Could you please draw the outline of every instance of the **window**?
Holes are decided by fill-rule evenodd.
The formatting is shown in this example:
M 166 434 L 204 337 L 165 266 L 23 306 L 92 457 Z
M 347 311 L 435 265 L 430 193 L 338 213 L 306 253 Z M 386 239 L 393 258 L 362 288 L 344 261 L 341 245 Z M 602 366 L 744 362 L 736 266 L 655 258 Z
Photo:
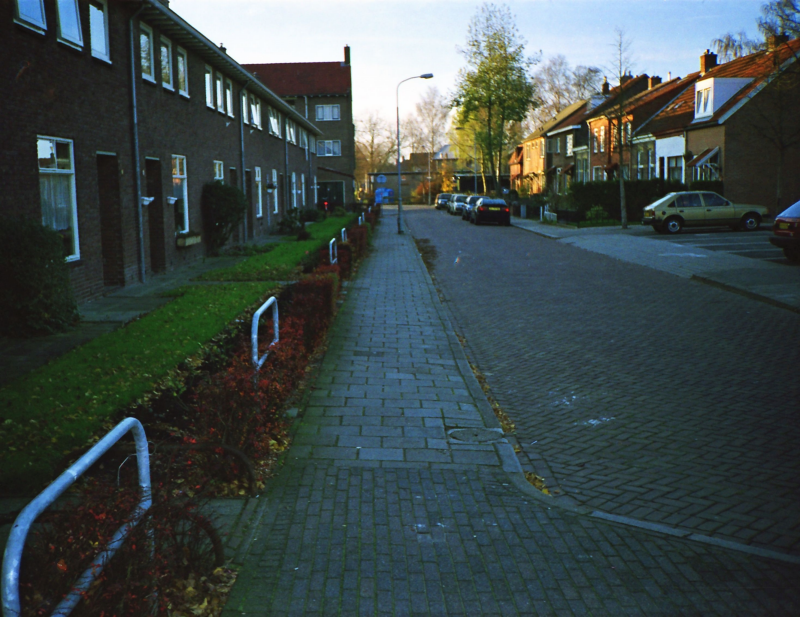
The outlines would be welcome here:
M 642 180 L 648 179 L 649 168 L 647 164 L 647 159 L 648 151 L 640 149 L 636 151 L 637 159 L 637 179 Z
M 702 195 L 703 200 L 706 207 L 717 207 L 728 206 L 730 202 L 723 197 L 715 193 L 711 192 L 704 192 L 700 195 Z
M 276 215 L 279 211 L 278 194 L 278 175 L 277 170 L 273 169 L 272 172 L 272 185 L 273 187 L 270 191 L 272 195 L 273 211 Z
M 711 96 L 711 87 L 696 91 L 696 103 L 695 116 L 699 116 L 710 115 L 709 106 L 709 100 Z
M 170 90 L 174 90 L 173 83 L 172 45 L 170 40 L 162 36 L 160 43 L 160 55 L 161 77 L 161 82 L 163 87 Z
M 244 124 L 249 124 L 248 101 L 248 96 L 247 92 L 243 91 L 241 93 L 241 109 L 243 121 Z
M 175 229 L 176 233 L 187 233 L 189 229 L 188 196 L 186 161 L 185 156 L 177 155 L 172 155 L 172 195 L 170 199 L 174 208 Z
M 307 151 L 309 146 L 308 139 L 308 134 L 305 129 L 299 128 L 300 142 L 300 146 Z
M 57 0 L 56 4 L 58 19 L 58 36 L 59 40 L 82 49 L 83 43 L 79 12 L 78 9 L 77 0 Z
M 261 104 L 259 99 L 253 95 L 249 96 L 250 113 L 252 124 L 257 128 L 261 129 Z
M 297 208 L 297 192 L 296 177 L 296 173 L 292 171 L 291 180 L 291 186 L 292 204 L 292 208 Z
M 541 140 L 538 145 L 540 153 L 540 158 L 544 158 L 545 155 L 544 140 Z
M 233 96 L 233 85 L 230 79 L 226 79 L 225 86 L 225 103 L 227 115 L 232 118 L 234 117 Z
M 667 157 L 667 177 L 670 181 L 681 182 L 683 181 L 683 157 L 679 156 Z
M 205 84 L 206 104 L 208 108 L 215 109 L 213 82 L 213 71 L 210 66 L 205 65 Z
M 318 189 L 317 178 L 315 175 L 313 179 L 314 199 L 314 203 L 317 204 L 318 202 Z
M 89 7 L 89 17 L 91 49 L 92 56 L 110 62 L 108 27 L 108 17 L 107 0 L 90 0 Z
M 573 156 L 573 135 L 570 134 L 565 137 L 566 140 L 565 151 L 566 156 L 569 157 Z
M 145 23 L 139 23 L 140 34 L 139 38 L 140 50 L 140 58 L 142 77 L 147 80 L 155 83 L 154 71 L 153 44 L 153 32 Z
M 687 208 L 702 207 L 701 199 L 699 194 L 695 193 L 686 193 L 682 194 L 679 194 L 676 199 L 676 206 L 679 208 Z
M 287 119 L 286 126 L 286 138 L 290 143 L 297 144 L 296 125 L 293 121 Z
M 189 96 L 188 87 L 188 56 L 187 51 L 179 47 L 177 49 L 177 80 L 179 93 L 187 97 Z
M 600 181 L 604 180 L 604 175 L 602 166 L 594 166 L 592 170 L 592 181 Z
M 75 184 L 72 141 L 46 137 L 38 137 L 37 142 L 41 208 L 43 225 L 58 231 L 63 241 L 65 258 L 70 262 L 80 258 L 79 249 Z
M 594 128 L 592 136 L 592 149 L 594 153 L 598 153 L 598 130 Z
M 255 175 L 256 204 L 256 217 L 260 219 L 263 215 L 262 202 L 262 184 L 261 167 L 254 167 Z
M 341 144 L 340 140 L 317 140 L 317 155 L 322 157 L 341 156 Z
M 25 26 L 32 27 L 36 30 L 42 32 L 46 29 L 46 22 L 43 3 L 43 0 L 16 0 L 15 13 L 15 21 Z
M 216 108 L 220 113 L 225 113 L 224 89 L 223 88 L 223 77 L 217 73 L 215 82 L 216 86 Z
M 269 107 L 268 111 L 269 119 L 269 130 L 270 134 L 281 137 L 281 130 L 280 126 L 281 122 L 280 114 L 275 110 Z
M 630 143 L 632 131 L 631 122 L 626 122 L 624 126 L 623 141 L 623 143 Z
M 214 180 L 224 181 L 224 165 L 222 161 L 217 161 L 213 161 L 214 169 Z
M 305 207 L 306 203 L 306 195 L 305 178 L 304 174 L 301 174 L 300 179 L 301 202 L 301 205 Z
M 334 104 L 330 105 L 316 105 L 316 121 L 336 121 L 340 120 L 340 108 L 339 104 Z
M 604 152 L 605 150 L 605 126 L 601 126 L 600 129 L 600 142 L 599 144 L 600 152 Z

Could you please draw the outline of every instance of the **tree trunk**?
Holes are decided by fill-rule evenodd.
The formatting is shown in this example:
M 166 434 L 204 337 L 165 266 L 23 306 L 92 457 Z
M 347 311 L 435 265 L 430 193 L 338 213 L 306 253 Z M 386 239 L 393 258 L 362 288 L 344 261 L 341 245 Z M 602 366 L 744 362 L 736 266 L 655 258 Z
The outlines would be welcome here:
M 620 205 L 621 211 L 621 223 L 622 229 L 627 229 L 626 195 L 625 190 L 623 168 L 622 163 L 620 163 L 619 170 Z M 622 161 L 622 157 L 620 152 L 620 161 Z

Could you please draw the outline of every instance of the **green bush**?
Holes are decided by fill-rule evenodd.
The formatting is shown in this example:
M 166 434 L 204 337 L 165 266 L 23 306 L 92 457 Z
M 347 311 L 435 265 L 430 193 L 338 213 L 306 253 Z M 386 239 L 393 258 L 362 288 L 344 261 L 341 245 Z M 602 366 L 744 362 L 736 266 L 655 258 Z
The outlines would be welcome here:
M 203 186 L 201 201 L 207 243 L 211 253 L 217 253 L 227 241 L 233 231 L 242 221 L 247 208 L 246 198 L 243 192 L 238 188 L 216 180 Z
M 720 180 L 698 180 L 690 183 L 690 189 L 696 191 L 712 191 L 724 196 L 724 183 Z
M 334 209 L 333 213 L 333 217 L 342 217 L 346 216 L 347 213 L 344 207 L 340 206 L 338 206 Z
M 561 209 L 575 211 L 579 214 L 579 220 L 585 220 L 587 214 L 592 208 L 599 207 L 604 210 L 608 219 L 621 221 L 619 184 L 618 180 L 607 180 L 584 183 L 574 182 L 570 184 L 566 204 Z M 625 181 L 626 203 L 626 210 L 629 222 L 641 220 L 643 208 L 670 192 L 686 190 L 683 184 L 657 179 L 652 180 L 641 180 Z
M 297 208 L 289 208 L 278 223 L 278 233 L 283 234 L 292 235 L 297 233 L 303 228 L 303 221 L 301 218 L 301 211 Z
M 60 234 L 36 221 L 19 218 L 5 221 L 0 228 L 0 312 L 0 333 L 13 336 L 30 336 L 64 331 L 77 322 L 79 317 L 70 282 L 69 268 L 64 258 L 64 243 Z
M 325 219 L 325 215 L 324 211 L 314 208 L 307 208 L 301 211 L 301 217 L 302 221 L 307 222 L 316 222 L 321 221 Z

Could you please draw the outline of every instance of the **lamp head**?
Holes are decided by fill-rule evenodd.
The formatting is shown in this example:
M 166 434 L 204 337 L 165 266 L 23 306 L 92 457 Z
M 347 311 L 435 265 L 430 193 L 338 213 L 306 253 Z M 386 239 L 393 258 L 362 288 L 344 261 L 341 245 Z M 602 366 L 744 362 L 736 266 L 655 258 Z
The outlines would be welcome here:
M 427 73 L 419 76 L 421 77 L 419 78 L 425 79 L 429 79 L 433 77 L 434 75 L 431 73 Z

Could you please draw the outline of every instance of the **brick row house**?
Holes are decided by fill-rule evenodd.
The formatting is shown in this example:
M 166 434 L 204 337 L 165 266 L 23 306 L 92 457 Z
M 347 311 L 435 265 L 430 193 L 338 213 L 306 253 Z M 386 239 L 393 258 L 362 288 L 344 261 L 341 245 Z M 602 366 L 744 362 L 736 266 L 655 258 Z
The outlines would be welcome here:
M 769 206 L 774 214 L 800 197 L 800 175 L 791 172 L 800 166 L 800 39 L 790 41 L 783 37 L 773 37 L 764 50 L 718 65 L 716 55 L 707 50 L 700 58 L 700 70 L 685 77 L 666 80 L 646 75 L 624 77 L 621 85 L 611 89 L 606 81 L 597 96 L 571 105 L 520 144 L 510 158 L 515 167 L 517 187 L 526 182 L 531 192 L 565 193 L 570 181 L 584 182 L 614 179 L 621 173 L 625 178 L 643 180 L 659 178 L 687 184 L 696 181 L 722 181 L 726 197 L 734 201 Z
M 318 158 L 318 176 L 315 182 L 315 203 L 325 201 L 331 206 L 350 206 L 354 203 L 357 188 L 355 174 L 356 163 L 355 140 L 355 127 L 353 117 L 350 47 L 345 45 L 343 61 L 331 62 L 246 64 L 245 66 L 274 92 L 281 96 L 301 114 L 315 123 L 322 133 L 316 142 L 316 154 Z
M 203 185 L 218 178 L 244 190 L 249 206 L 235 241 L 268 235 L 289 207 L 308 205 L 317 169 L 316 140 L 322 133 L 314 124 L 169 8 L 167 0 L 10 0 L 0 4 L 0 88 L 4 93 L 0 132 L 0 213 L 7 219 L 18 215 L 39 220 L 61 233 L 76 298 L 83 300 L 101 295 L 108 288 L 126 285 L 204 257 L 206 251 L 200 202 Z

